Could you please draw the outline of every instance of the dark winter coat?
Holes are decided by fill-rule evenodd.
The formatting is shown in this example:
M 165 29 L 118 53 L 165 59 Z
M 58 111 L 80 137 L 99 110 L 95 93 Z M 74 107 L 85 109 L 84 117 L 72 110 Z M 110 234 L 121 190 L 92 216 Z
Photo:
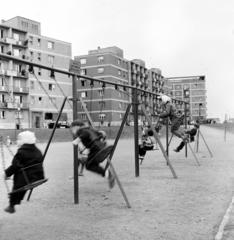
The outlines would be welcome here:
M 98 131 L 92 128 L 88 127 L 85 127 L 81 128 L 77 131 L 76 136 L 79 137 L 85 148 L 89 149 L 89 153 L 87 161 L 86 165 L 87 163 L 88 165 L 90 161 L 98 161 L 98 159 L 93 159 L 93 158 L 100 150 L 106 146 L 106 143 L 99 140 L 102 138 L 102 134 Z
M 195 139 L 195 135 L 197 134 L 197 128 L 193 128 L 190 130 L 186 131 L 186 133 L 190 135 L 190 140 L 192 143 Z
M 169 117 L 169 118 L 171 122 L 171 130 L 173 131 L 178 129 L 183 122 L 184 116 L 180 114 L 179 113 L 176 108 L 172 103 L 169 102 L 164 105 L 164 107 L 163 112 L 160 114 L 159 115 L 160 118 L 164 118 Z
M 42 179 L 44 179 L 44 173 L 42 163 L 42 154 L 40 150 L 34 145 L 36 144 L 24 144 L 19 148 L 12 161 L 12 164 L 5 171 L 6 176 L 9 177 L 13 175 L 13 190 L 15 190 L 24 186 L 28 184 L 25 178 L 21 169 L 22 168 L 28 167 L 34 165 L 36 165 L 25 170 L 26 176 L 28 178 L 29 182 L 33 182 Z

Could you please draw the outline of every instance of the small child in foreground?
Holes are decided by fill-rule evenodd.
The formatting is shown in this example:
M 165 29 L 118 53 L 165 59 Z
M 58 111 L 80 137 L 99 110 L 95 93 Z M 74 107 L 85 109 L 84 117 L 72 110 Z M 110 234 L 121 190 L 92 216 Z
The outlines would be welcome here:
M 26 171 L 25 169 L 26 176 L 30 182 L 34 182 L 39 180 L 44 179 L 43 161 L 42 163 L 43 157 L 41 151 L 37 148 L 35 144 L 36 142 L 36 138 L 34 133 L 30 131 L 24 131 L 19 133 L 17 139 L 18 150 L 13 159 L 11 164 L 5 171 L 5 179 L 7 179 L 13 175 L 13 186 L 12 191 L 15 191 L 27 185 L 27 181 L 26 181 L 24 173 L 22 170 L 22 168 L 28 167 Z M 9 213 L 15 213 L 15 205 L 19 205 L 23 199 L 27 191 L 19 191 L 9 195 L 9 206 L 4 210 Z

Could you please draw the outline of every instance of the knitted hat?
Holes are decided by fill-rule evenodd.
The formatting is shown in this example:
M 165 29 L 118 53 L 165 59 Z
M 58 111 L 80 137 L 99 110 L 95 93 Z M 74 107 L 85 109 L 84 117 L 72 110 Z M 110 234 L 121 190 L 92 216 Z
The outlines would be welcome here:
M 19 132 L 17 139 L 17 144 L 18 146 L 22 146 L 24 144 L 35 144 L 36 142 L 36 137 L 34 132 L 28 131 L 24 131 L 20 133 Z

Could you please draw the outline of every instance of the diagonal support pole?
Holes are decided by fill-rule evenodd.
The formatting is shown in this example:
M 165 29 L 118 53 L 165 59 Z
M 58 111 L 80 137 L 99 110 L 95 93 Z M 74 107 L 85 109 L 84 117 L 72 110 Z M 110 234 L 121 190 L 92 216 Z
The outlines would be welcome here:
M 190 150 L 192 153 L 196 161 L 198 166 L 200 166 L 200 164 L 197 157 L 192 148 L 190 144 L 191 143 L 187 143 L 187 146 L 189 146 Z
M 118 176 L 114 168 L 112 162 L 111 164 L 111 160 L 109 156 L 107 159 L 107 161 L 110 167 L 110 169 L 114 176 L 118 186 L 120 190 L 125 201 L 128 208 L 131 208 L 131 206 L 129 202 L 125 192 L 120 181 Z
M 130 103 L 127 107 L 127 108 L 124 115 L 123 119 L 121 123 L 121 125 L 118 132 L 116 137 L 115 140 L 112 150 L 109 157 L 110 158 L 110 162 L 112 158 L 114 154 L 114 152 L 115 150 L 121 135 L 124 128 L 125 124 L 127 120 L 127 118 L 129 114 L 131 106 L 131 105 Z M 107 163 L 105 167 L 105 171 L 106 171 L 109 165 L 109 164 L 108 160 Z
M 67 97 L 65 97 L 62 104 L 57 118 L 55 123 L 51 134 L 45 150 L 42 158 L 42 163 L 44 160 L 46 155 L 52 140 L 56 129 L 61 115 L 66 102 L 67 101 Z M 27 200 L 28 201 L 29 201 L 32 193 L 33 189 L 31 189 L 28 195 Z
M 146 112 L 145 108 L 143 104 L 141 104 L 141 106 L 143 113 L 145 116 L 150 126 L 153 131 L 154 137 L 158 143 L 160 148 L 167 163 L 171 171 L 174 178 L 177 178 L 177 176 L 172 166 L 164 148 L 160 140 L 158 135 L 154 129 L 153 125 L 149 117 Z
M 202 138 L 208 151 L 209 151 L 210 157 L 213 158 L 213 155 L 204 137 L 201 131 L 199 129 L 200 135 Z

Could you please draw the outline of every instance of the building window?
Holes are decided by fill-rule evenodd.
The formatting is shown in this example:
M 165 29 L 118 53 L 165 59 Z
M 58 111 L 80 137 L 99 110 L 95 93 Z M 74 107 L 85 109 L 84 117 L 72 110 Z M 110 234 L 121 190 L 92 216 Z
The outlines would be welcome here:
M 40 97 L 42 96 L 38 97 L 38 101 L 40 105 L 42 102 L 42 97 Z
M 85 92 L 81 92 L 81 96 L 82 98 L 86 98 L 88 96 L 87 91 L 83 91 Z
M 13 53 L 15 57 L 16 55 L 18 58 L 20 54 L 20 50 L 18 49 L 13 49 Z
M 175 91 L 175 96 L 182 96 L 182 92 L 180 91 Z
M 35 32 L 33 33 L 38 33 L 38 25 L 34 24 L 32 24 L 32 30 Z
M 35 89 L 35 82 L 34 81 L 30 81 L 30 88 L 31 90 Z
M 4 38 L 4 32 L 1 28 L 0 33 L 0 38 Z
M 120 116 L 120 120 L 121 119 L 123 118 L 123 114 L 121 112 L 119 116 Z
M 86 69 L 81 69 L 80 71 L 80 75 L 86 75 L 87 71 Z
M 5 111 L 0 111 L 0 117 L 1 119 L 5 119 Z
M 86 114 L 81 114 L 81 118 L 82 120 L 86 120 Z
M 181 90 L 181 85 L 175 85 L 175 88 L 173 89 L 177 90 Z
M 99 74 L 104 73 L 104 68 L 102 67 L 100 68 L 98 68 L 97 71 Z
M 119 59 L 117 59 L 117 64 L 120 65 L 121 65 L 121 60 Z
M 80 64 L 82 65 L 87 63 L 87 59 L 83 58 L 84 59 L 80 59 Z
M 98 56 L 98 63 L 103 63 L 104 61 L 104 56 Z
M 81 85 L 83 88 L 86 84 L 86 80 L 81 80 Z
M 48 41 L 48 46 L 47 44 L 48 48 L 49 49 L 54 49 L 54 42 Z
M 104 90 L 99 90 L 98 93 L 99 91 L 99 96 L 103 97 L 104 95 Z
M 37 40 L 37 46 L 40 47 L 41 45 L 41 39 L 39 37 Z
M 119 102 L 119 109 L 122 109 L 122 104 L 123 103 Z
M 52 65 L 54 64 L 54 56 L 50 55 L 48 55 L 48 63 Z
M 100 120 L 104 120 L 106 118 L 106 114 L 102 114 L 104 113 L 100 114 L 99 113 L 99 118 Z
M 103 109 L 104 107 L 105 109 L 105 102 L 103 101 L 99 101 L 99 107 Z
M 38 58 L 37 56 L 39 62 L 40 60 L 41 62 L 41 53 L 38 53 Z
M 30 60 L 33 60 L 33 55 L 34 57 L 33 51 L 30 51 Z
M 33 36 L 29 36 L 29 42 L 32 46 L 33 44 Z
M 30 98 L 30 104 L 35 104 L 35 98 L 36 97 L 32 96 Z
M 118 75 L 121 76 L 121 70 L 118 70 Z
M 20 38 L 18 33 L 13 33 L 13 39 L 16 39 L 14 40 L 19 41 Z
M 48 90 L 50 91 L 54 91 L 55 89 L 55 84 L 49 83 L 48 86 Z

